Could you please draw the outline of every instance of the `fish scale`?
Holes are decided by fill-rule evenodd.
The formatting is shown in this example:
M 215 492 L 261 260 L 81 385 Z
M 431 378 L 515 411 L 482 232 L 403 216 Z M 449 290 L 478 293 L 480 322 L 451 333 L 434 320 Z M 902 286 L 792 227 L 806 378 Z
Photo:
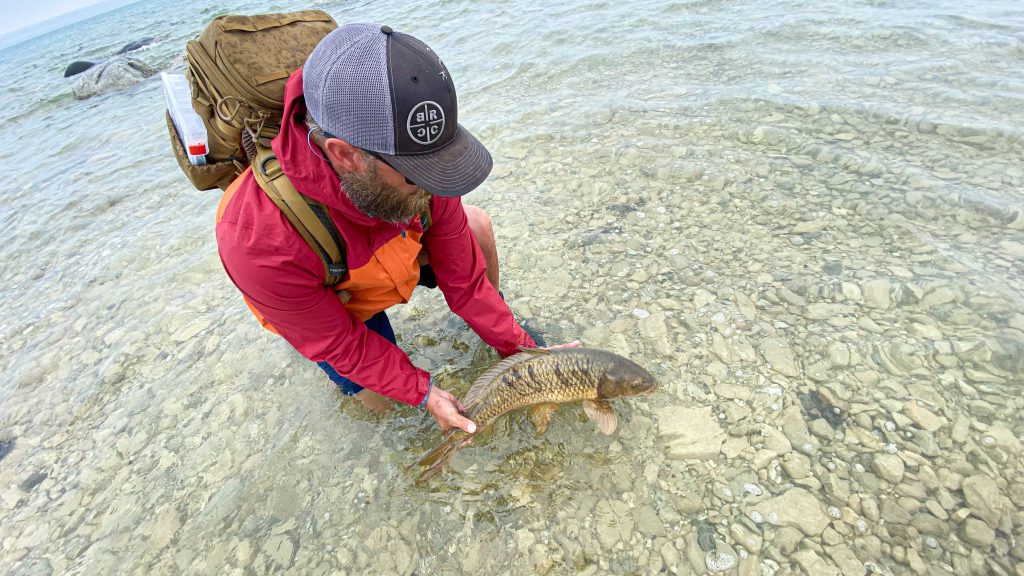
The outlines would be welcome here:
M 546 427 L 551 412 L 544 405 L 584 401 L 588 414 L 598 425 L 602 432 L 609 434 L 614 431 L 616 421 L 614 413 L 604 400 L 621 396 L 628 396 L 651 390 L 657 385 L 654 378 L 644 369 L 630 360 L 606 351 L 582 348 L 527 349 L 519 354 L 503 360 L 479 377 L 470 388 L 464 401 L 467 408 L 467 416 L 477 424 L 477 432 L 489 427 L 497 418 L 512 410 L 534 405 L 543 413 L 538 431 Z M 456 449 L 472 434 L 457 429 L 448 432 L 443 441 L 419 459 L 418 464 L 430 466 L 420 477 L 420 482 L 437 473 Z
M 590 369 L 589 362 L 584 362 L 585 357 L 573 358 L 568 362 L 559 362 L 559 356 L 546 355 L 533 360 L 526 364 L 515 366 L 501 377 L 502 387 L 468 414 L 470 418 L 486 426 L 498 417 L 511 410 L 543 402 L 564 402 L 597 398 L 595 374 L 600 372 Z M 565 364 L 569 364 L 567 370 Z

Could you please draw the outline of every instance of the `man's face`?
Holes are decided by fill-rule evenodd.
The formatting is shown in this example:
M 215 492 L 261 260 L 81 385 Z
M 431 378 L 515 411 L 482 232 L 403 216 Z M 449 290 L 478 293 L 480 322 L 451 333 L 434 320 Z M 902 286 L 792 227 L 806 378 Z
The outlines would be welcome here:
M 364 162 L 367 169 L 363 172 L 344 172 L 336 171 L 343 190 L 358 209 L 368 216 L 394 223 L 405 223 L 415 216 L 424 213 L 429 207 L 430 194 L 417 186 L 407 183 L 404 177 L 392 168 L 368 154 L 364 154 Z

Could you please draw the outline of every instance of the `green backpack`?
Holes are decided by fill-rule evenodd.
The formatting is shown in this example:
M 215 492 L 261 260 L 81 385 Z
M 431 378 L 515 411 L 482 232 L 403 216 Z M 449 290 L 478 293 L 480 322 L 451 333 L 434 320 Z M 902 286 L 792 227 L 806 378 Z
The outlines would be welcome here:
M 207 129 L 206 165 L 191 165 L 168 112 L 166 119 L 175 155 L 182 170 L 198 190 L 225 189 L 250 165 L 259 185 L 324 262 L 327 285 L 338 284 L 347 272 L 344 243 L 323 205 L 299 193 L 283 173 L 269 143 L 279 132 L 283 114 L 285 85 L 289 76 L 300 67 L 322 38 L 338 26 L 331 16 L 318 9 L 291 13 L 252 15 L 227 15 L 215 17 L 197 38 L 188 42 L 186 52 L 188 64 L 186 76 L 191 88 L 192 105 Z

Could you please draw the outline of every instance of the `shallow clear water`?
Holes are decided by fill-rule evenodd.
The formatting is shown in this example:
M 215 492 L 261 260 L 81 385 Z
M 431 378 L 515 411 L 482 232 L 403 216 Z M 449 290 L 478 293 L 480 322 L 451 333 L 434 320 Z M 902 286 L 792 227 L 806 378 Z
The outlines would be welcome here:
M 160 69 L 182 70 L 182 45 L 216 13 L 300 9 L 299 3 L 140 3 L 0 52 L 6 202 L 0 209 L 0 362 L 0 571 L 18 573 L 342 573 L 457 574 L 612 573 L 865 574 L 1016 574 L 1024 557 L 1020 387 L 1024 370 L 1024 105 L 1024 11 L 1017 2 L 859 2 L 825 9 L 795 2 L 548 2 L 538 6 L 448 0 L 422 3 L 316 3 L 341 22 L 376 21 L 416 34 L 443 56 L 459 87 L 462 120 L 494 153 L 495 173 L 468 198 L 496 219 L 505 293 L 516 312 L 555 342 L 573 339 L 625 354 L 654 371 L 663 385 L 656 395 L 618 402 L 619 432 L 601 437 L 574 406 L 562 409 L 541 439 L 521 414 L 512 414 L 456 457 L 451 471 L 422 489 L 405 467 L 438 439 L 432 418 L 408 407 L 381 419 L 347 404 L 314 365 L 255 324 L 221 269 L 211 231 L 217 195 L 192 190 L 169 154 L 158 79 L 83 101 L 73 100 L 62 70 L 71 59 L 100 59 L 142 35 L 160 40 L 133 55 Z M 402 347 L 457 393 L 497 358 L 427 291 L 393 314 Z

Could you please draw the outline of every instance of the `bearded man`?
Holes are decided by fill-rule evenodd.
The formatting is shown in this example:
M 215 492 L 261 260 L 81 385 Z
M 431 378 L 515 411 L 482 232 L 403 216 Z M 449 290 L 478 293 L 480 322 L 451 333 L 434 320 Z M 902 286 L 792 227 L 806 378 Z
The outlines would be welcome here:
M 325 286 L 325 265 L 247 171 L 228 189 L 218 211 L 217 241 L 224 268 L 260 320 L 324 370 L 341 391 L 379 409 L 385 397 L 428 410 L 443 430 L 454 426 L 473 433 L 475 425 L 460 414 L 462 407 L 452 395 L 432 383 L 429 373 L 414 366 L 398 346 L 385 309 L 408 300 L 417 284 L 440 287 L 450 309 L 464 319 L 485 342 L 505 356 L 536 345 L 515 319 L 498 291 L 498 260 L 490 220 L 482 210 L 461 204 L 460 197 L 484 182 L 493 163 L 485 147 L 458 123 L 456 93 L 450 74 L 438 56 L 420 40 L 373 23 L 342 26 L 325 37 L 287 84 L 282 129 L 271 145 L 283 171 L 298 192 L 323 204 L 346 249 L 348 274 L 337 286 Z

